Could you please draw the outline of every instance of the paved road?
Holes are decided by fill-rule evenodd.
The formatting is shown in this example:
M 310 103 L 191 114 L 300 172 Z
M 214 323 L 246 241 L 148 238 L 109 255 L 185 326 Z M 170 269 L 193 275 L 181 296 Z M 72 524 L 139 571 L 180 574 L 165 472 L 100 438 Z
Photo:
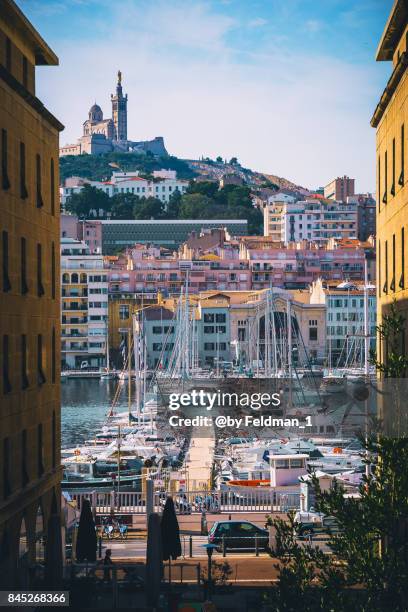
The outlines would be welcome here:
M 146 555 L 146 537 L 132 537 L 124 541 L 116 540 L 103 541 L 103 551 L 107 548 L 111 548 L 113 559 L 144 559 Z M 206 536 L 192 536 L 192 551 L 193 559 L 206 559 L 207 555 L 203 545 L 209 541 Z M 233 550 L 226 553 L 227 559 L 234 558 L 242 559 L 243 558 L 257 558 L 254 551 L 235 551 Z M 186 535 L 181 535 L 182 553 L 182 558 L 187 559 L 190 557 L 190 536 Z M 322 541 L 316 540 L 315 544 L 320 546 L 324 552 L 328 552 L 327 545 Z M 259 558 L 263 557 L 270 559 L 270 554 L 263 551 L 259 551 Z M 222 559 L 222 553 L 214 551 L 214 557 Z
M 135 558 L 141 558 L 145 557 L 146 551 L 146 538 L 137 538 L 124 541 L 112 540 L 108 542 L 104 539 L 103 544 L 104 548 L 110 547 L 112 551 L 113 558 L 124 558 L 128 559 Z M 208 542 L 208 540 L 205 536 L 195 536 L 192 538 L 193 552 L 193 557 L 207 557 L 206 552 L 202 545 Z M 182 551 L 183 557 L 189 557 L 189 536 L 185 536 L 181 536 Z M 218 555 L 217 551 L 215 554 Z
M 277 572 L 274 566 L 278 561 L 265 553 L 260 553 L 259 558 L 252 553 L 247 552 L 235 553 L 228 553 L 225 559 L 221 553 L 214 552 L 213 559 L 213 572 L 217 571 L 215 565 L 226 562 L 231 570 L 227 582 L 259 585 L 268 584 L 277 580 Z M 189 558 L 188 540 L 186 540 L 185 547 L 182 540 L 182 551 L 186 554 L 171 563 L 171 571 L 172 581 L 196 584 L 198 575 L 206 575 L 207 569 L 207 556 L 201 545 L 208 540 L 204 537 L 194 538 L 193 549 L 193 558 Z M 135 564 L 138 573 L 143 577 L 145 569 L 145 542 L 141 540 L 134 540 L 125 542 L 109 541 L 108 546 L 112 551 L 112 559 L 117 566 L 122 562 Z M 164 579 L 168 581 L 168 564 L 164 563 Z
M 263 528 L 265 524 L 265 518 L 268 513 L 266 512 L 253 512 L 244 511 L 240 512 L 228 512 L 216 513 L 206 512 L 206 519 L 208 528 L 209 530 L 215 521 L 228 521 L 230 516 L 232 520 L 247 520 Z M 189 534 L 200 535 L 201 525 L 201 514 L 198 513 L 194 513 L 189 515 L 178 515 L 178 520 L 181 532 Z M 133 525 L 135 528 L 144 529 L 146 528 L 146 515 L 133 515 Z M 286 513 L 273 513 L 274 518 L 286 518 Z

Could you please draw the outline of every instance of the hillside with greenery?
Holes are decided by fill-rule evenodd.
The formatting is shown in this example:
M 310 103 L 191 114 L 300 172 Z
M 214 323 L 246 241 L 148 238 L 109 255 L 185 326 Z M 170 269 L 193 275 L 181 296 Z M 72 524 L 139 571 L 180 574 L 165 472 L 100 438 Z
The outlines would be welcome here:
M 252 234 L 262 234 L 263 218 L 261 212 L 253 206 L 249 188 L 245 186 L 228 185 L 219 190 L 217 183 L 208 181 L 198 182 L 191 181 L 186 193 L 182 195 L 177 190 L 172 196 L 168 205 L 154 197 L 140 197 L 131 193 L 117 193 L 112 198 L 102 191 L 86 184 L 79 194 L 74 194 L 67 200 L 65 210 L 83 219 L 95 217 L 101 218 L 146 220 L 151 219 L 246 219 L 248 223 L 248 231 Z
M 62 185 L 67 177 L 77 176 L 91 180 L 108 180 L 114 171 L 139 171 L 141 177 L 151 178 L 153 171 L 163 169 L 176 170 L 178 178 L 191 181 L 186 194 L 175 192 L 168 206 L 161 201 L 152 197 L 146 198 L 127 193 L 116 194 L 111 198 L 101 191 L 87 185 L 80 194 L 73 195 L 66 203 L 66 210 L 84 219 L 92 217 L 122 219 L 247 219 L 249 234 L 263 234 L 263 222 L 262 213 L 252 205 L 251 193 L 258 193 L 260 188 L 267 188 L 276 191 L 283 187 L 296 189 L 302 189 L 290 182 L 275 176 L 262 174 L 243 167 L 235 156 L 228 161 L 218 157 L 214 160 L 203 158 L 199 160 L 183 160 L 173 156 L 157 158 L 150 154 L 112 152 L 101 156 L 90 155 L 68 156 L 60 157 L 60 180 Z M 219 182 L 226 175 L 232 175 L 241 180 L 242 185 L 227 185 L 220 189 Z
M 66 178 L 73 176 L 77 176 L 91 180 L 108 180 L 114 171 L 138 171 L 143 175 L 150 175 L 155 170 L 165 169 L 176 170 L 178 178 L 188 180 L 197 175 L 185 161 L 172 156 L 157 158 L 148 152 L 148 154 L 111 152 L 103 155 L 90 155 L 64 156 L 60 158 L 60 183 L 63 184 Z
M 188 164 L 190 168 L 204 180 L 213 180 L 218 181 L 226 174 L 233 174 L 241 179 L 244 183 L 249 185 L 253 188 L 266 187 L 277 190 L 285 189 L 306 194 L 309 190 L 285 178 L 272 174 L 264 173 L 252 170 L 241 165 L 237 157 L 233 157 L 229 160 L 223 159 L 219 156 L 215 159 L 211 159 L 207 157 L 196 160 L 185 160 Z

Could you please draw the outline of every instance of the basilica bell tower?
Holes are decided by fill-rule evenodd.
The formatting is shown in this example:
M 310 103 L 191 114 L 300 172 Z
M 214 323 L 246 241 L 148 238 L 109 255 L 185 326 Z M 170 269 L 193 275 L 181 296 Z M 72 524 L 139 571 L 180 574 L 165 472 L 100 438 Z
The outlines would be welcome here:
M 112 116 L 114 127 L 114 133 L 113 140 L 120 141 L 127 140 L 127 104 L 128 96 L 123 94 L 121 80 L 122 82 L 122 75 L 121 71 L 118 71 L 118 79 L 116 89 L 116 95 L 111 94 L 112 112 Z

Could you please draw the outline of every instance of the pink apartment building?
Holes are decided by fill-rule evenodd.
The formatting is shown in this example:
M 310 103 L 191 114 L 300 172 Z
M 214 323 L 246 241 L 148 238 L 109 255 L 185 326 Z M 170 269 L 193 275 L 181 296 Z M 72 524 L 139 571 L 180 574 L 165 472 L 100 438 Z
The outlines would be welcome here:
M 159 291 L 166 295 L 176 295 L 189 276 L 189 292 L 196 293 L 207 290 L 250 290 L 265 289 L 271 286 L 290 289 L 305 288 L 320 277 L 330 281 L 363 280 L 365 259 L 368 263 L 368 275 L 371 282 L 375 282 L 375 266 L 374 247 L 372 242 L 361 242 L 357 239 L 330 239 L 325 246 L 305 241 L 284 245 L 267 236 L 250 236 L 232 237 L 223 229 L 211 229 L 199 233 L 193 232 L 185 243 L 175 250 L 152 244 L 136 244 L 119 255 L 106 257 L 109 271 L 109 292 L 114 295 L 127 293 L 155 297 Z M 101 253 L 101 227 L 98 221 L 90 221 L 74 223 L 69 215 L 62 215 L 62 236 L 82 239 L 88 244 L 91 253 Z
M 131 249 L 127 249 L 121 256 L 107 258 L 109 262 L 109 291 L 113 294 L 125 293 L 148 294 L 160 292 L 165 295 L 178 294 L 182 285 L 184 285 L 188 276 L 189 292 L 196 293 L 209 289 L 226 290 L 251 290 L 251 277 L 248 262 L 237 259 L 220 259 L 211 254 L 205 259 L 190 260 L 184 259 L 176 252 L 172 252 L 156 246 L 136 245 Z
M 164 295 L 177 295 L 188 277 L 189 292 L 196 293 L 207 290 L 241 291 L 263 289 L 271 286 L 292 289 L 307 287 L 318 278 L 322 277 L 329 281 L 362 280 L 364 275 L 364 262 L 367 257 L 369 264 L 369 281 L 375 280 L 373 251 L 369 244 L 356 242 L 341 244 L 336 244 L 334 248 L 314 248 L 309 245 L 299 245 L 303 248 L 288 248 L 278 245 L 267 244 L 264 239 L 250 238 L 245 237 L 233 243 L 217 247 L 213 245 L 205 252 L 198 253 L 196 249 L 192 250 L 183 245 L 178 252 L 151 245 L 137 245 L 118 256 L 108 257 L 109 267 L 109 290 L 111 294 L 119 294 L 128 293 L 152 296 L 160 292 Z
M 272 286 L 288 288 L 297 288 L 306 287 L 319 277 L 334 281 L 351 280 L 362 280 L 364 276 L 364 262 L 366 258 L 369 262 L 369 280 L 375 280 L 375 267 L 374 250 L 372 244 L 350 239 L 336 241 L 332 240 L 327 246 L 319 246 L 305 241 L 287 246 L 272 241 L 267 237 L 242 237 L 240 243 L 240 258 L 248 261 L 251 273 L 252 289 L 263 289 Z

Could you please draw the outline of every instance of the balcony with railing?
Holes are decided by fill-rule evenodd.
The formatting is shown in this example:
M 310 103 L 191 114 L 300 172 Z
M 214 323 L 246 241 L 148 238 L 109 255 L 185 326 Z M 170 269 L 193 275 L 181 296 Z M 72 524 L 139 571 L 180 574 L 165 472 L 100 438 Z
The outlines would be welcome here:
M 88 318 L 86 317 L 81 318 L 75 317 L 67 318 L 67 317 L 63 315 L 61 321 L 62 325 L 87 325 L 88 323 Z
M 91 261 L 84 261 L 82 258 L 81 261 L 65 260 L 63 256 L 61 259 L 61 270 L 73 270 L 77 271 L 86 270 L 96 270 L 99 272 L 104 269 L 106 269 L 103 260 L 92 259 Z
M 71 332 L 68 333 L 65 329 L 63 329 L 61 334 L 61 338 L 67 339 L 76 338 L 84 338 L 88 336 L 89 335 L 85 333 L 75 332 L 75 333 L 71 331 Z
M 83 351 L 87 351 L 88 349 L 88 345 L 85 341 L 85 343 L 74 342 L 69 344 L 67 344 L 64 342 L 62 342 L 61 351 L 64 352 L 69 352 L 76 351 L 74 352 Z
M 120 281 L 118 282 L 124 281 L 128 282 L 130 277 L 128 273 L 120 274 L 114 273 L 109 276 L 109 281 Z
M 62 297 L 73 298 L 85 298 L 89 295 L 87 289 L 67 289 L 63 287 L 61 293 Z
M 69 312 L 76 311 L 86 311 L 88 310 L 88 306 L 87 304 L 69 303 L 63 303 L 62 308 L 63 311 L 71 311 Z

